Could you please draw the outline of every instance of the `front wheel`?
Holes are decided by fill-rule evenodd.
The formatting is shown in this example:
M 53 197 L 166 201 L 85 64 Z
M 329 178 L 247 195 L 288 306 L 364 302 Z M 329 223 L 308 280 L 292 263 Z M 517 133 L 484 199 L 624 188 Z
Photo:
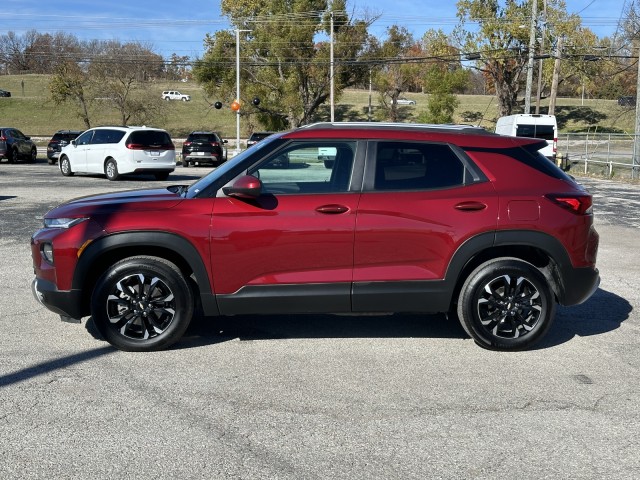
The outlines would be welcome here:
M 73 176 L 73 172 L 71 168 L 70 162 L 67 156 L 62 156 L 59 160 L 59 164 L 60 170 L 64 177 L 65 176 Z
M 17 148 L 13 148 L 9 157 L 9 162 L 12 163 L 16 163 L 19 161 L 20 157 L 19 153 Z
M 116 161 L 113 159 L 109 159 L 106 163 L 104 168 L 104 172 L 108 180 L 113 181 L 118 180 L 119 178 L 119 174 Z
M 152 351 L 164 349 L 175 343 L 182 337 L 190 322 L 193 314 L 194 300 L 193 294 L 185 278 L 175 264 L 158 257 L 137 256 L 121 260 L 107 270 L 99 279 L 91 299 L 91 312 L 95 325 L 107 341 L 116 348 L 126 351 Z
M 35 148 L 34 147 L 31 151 L 30 158 L 29 156 L 29 161 L 32 163 L 36 162 L 37 158 L 37 149 Z
M 464 330 L 482 347 L 500 350 L 521 350 L 531 346 L 542 338 L 550 328 L 554 317 L 556 303 L 550 287 L 544 275 L 530 263 L 514 258 L 497 258 L 484 263 L 475 269 L 464 282 L 458 299 L 457 313 Z

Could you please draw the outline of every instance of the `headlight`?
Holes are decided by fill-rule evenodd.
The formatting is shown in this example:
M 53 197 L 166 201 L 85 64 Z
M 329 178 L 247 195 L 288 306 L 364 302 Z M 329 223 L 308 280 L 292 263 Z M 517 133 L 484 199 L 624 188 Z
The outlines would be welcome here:
M 69 228 L 84 221 L 89 219 L 86 217 L 82 217 L 78 218 L 44 218 L 44 224 L 45 228 Z

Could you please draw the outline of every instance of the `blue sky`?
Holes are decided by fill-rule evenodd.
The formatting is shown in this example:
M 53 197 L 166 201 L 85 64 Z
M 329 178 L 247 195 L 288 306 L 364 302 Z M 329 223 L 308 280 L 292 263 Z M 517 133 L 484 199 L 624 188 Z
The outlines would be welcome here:
M 220 0 L 190 0 L 183 2 L 172 0 L 130 0 L 125 2 L 116 0 L 5 0 L 0 18 L 0 35 L 12 30 L 20 34 L 30 29 L 52 33 L 56 31 L 65 30 L 81 39 L 116 39 L 123 42 L 138 41 L 152 46 L 154 51 L 166 56 L 175 53 L 195 58 L 203 54 L 203 40 L 206 33 L 227 28 L 226 18 L 220 15 Z M 403 25 L 418 37 L 431 27 L 449 32 L 457 22 L 455 0 L 434 1 L 422 0 L 349 0 L 348 7 L 360 16 L 364 10 L 380 15 L 380 19 L 374 24 L 374 33 L 383 33 L 386 27 L 394 24 Z M 625 4 L 632 0 L 566 0 L 568 12 L 580 14 L 584 24 L 600 36 L 613 35 Z

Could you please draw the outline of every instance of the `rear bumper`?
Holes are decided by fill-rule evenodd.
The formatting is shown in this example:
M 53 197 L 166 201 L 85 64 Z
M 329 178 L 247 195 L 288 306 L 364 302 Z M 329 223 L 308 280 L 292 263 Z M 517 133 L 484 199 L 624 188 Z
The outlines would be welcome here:
M 564 271 L 562 275 L 563 281 L 563 294 L 559 301 L 560 305 L 568 306 L 580 304 L 584 302 L 592 296 L 598 288 L 600 283 L 600 278 L 598 268 L 569 268 Z
M 62 291 L 58 291 L 54 284 L 43 279 L 35 278 L 31 284 L 32 292 L 37 301 L 51 311 L 65 317 L 78 320 L 84 316 L 81 310 L 82 301 L 81 298 L 81 292 L 78 290 Z

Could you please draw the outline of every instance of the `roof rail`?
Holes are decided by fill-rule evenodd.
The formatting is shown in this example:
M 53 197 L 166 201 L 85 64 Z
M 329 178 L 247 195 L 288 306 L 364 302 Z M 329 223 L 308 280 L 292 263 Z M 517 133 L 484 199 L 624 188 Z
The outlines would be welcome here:
M 348 128 L 385 129 L 407 129 L 407 128 L 419 130 L 445 132 L 460 132 L 482 134 L 487 134 L 494 133 L 488 131 L 482 127 L 462 124 L 429 124 L 382 122 L 318 122 L 300 127 L 300 129 L 307 129 L 312 130 L 317 129 Z

